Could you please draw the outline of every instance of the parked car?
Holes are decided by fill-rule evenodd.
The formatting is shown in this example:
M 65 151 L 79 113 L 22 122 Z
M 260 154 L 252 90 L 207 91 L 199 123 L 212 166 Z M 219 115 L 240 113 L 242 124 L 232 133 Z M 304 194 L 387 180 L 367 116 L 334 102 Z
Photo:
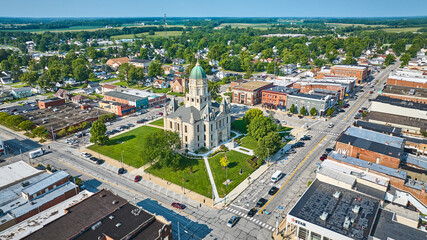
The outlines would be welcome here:
M 287 115 L 288 117 L 292 117 L 292 114 L 288 113 Z
M 142 119 L 141 119 L 136 122 L 140 124 L 146 122 L 148 120 Z
M 92 156 L 91 154 L 84 152 L 83 153 L 82 151 L 81 156 L 88 158 Z
M 276 194 L 279 189 L 279 188 L 273 186 L 269 191 L 268 193 L 269 195 L 273 195 Z
M 130 123 L 126 125 L 129 127 L 134 127 L 135 125 Z
M 256 207 L 263 207 L 268 200 L 263 198 L 260 198 L 256 205 Z
M 95 162 L 96 160 L 97 162 L 98 158 L 92 156 L 92 157 L 89 158 L 90 160 Z
M 298 115 L 298 118 L 301 119 L 304 117 L 302 115 Z
M 227 226 L 231 228 L 238 222 L 239 218 L 240 217 L 234 216 L 232 216 L 227 223 Z
M 252 208 L 248 213 L 247 215 L 250 217 L 252 217 L 256 214 L 257 210 L 256 208 Z
M 155 108 L 160 108 L 160 105 L 156 105 L 158 106 L 155 106 Z
M 178 203 L 175 202 L 171 204 L 171 206 L 179 209 L 184 209 L 187 207 L 185 205 Z
M 368 92 L 371 94 L 373 94 L 373 91 Z
M 103 164 L 104 162 L 105 161 L 101 159 L 97 159 L 96 164 L 99 165 Z
M 134 182 L 139 182 L 142 178 L 142 176 L 138 175 L 136 175 L 134 179 Z
M 125 171 L 125 169 L 123 168 L 119 168 L 118 170 L 118 174 L 123 174 Z
M 338 112 L 345 112 L 345 110 L 343 109 L 339 109 Z
M 162 116 L 163 116 L 163 112 L 159 112 L 158 114 Z
M 331 148 L 326 148 L 325 151 L 327 153 L 329 153 L 334 150 Z

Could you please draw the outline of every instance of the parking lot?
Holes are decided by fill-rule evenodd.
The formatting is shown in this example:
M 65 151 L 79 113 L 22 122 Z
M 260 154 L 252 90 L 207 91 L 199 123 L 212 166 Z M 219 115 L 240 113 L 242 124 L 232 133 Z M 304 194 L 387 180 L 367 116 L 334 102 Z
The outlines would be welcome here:
M 43 125 L 49 130 L 58 131 L 66 127 L 77 125 L 85 121 L 92 121 L 100 116 L 106 114 L 110 113 L 99 109 L 89 108 L 91 109 L 82 110 L 78 104 L 72 103 L 66 103 L 66 104 L 50 108 L 40 109 L 21 114 L 25 118 L 33 121 L 37 125 Z

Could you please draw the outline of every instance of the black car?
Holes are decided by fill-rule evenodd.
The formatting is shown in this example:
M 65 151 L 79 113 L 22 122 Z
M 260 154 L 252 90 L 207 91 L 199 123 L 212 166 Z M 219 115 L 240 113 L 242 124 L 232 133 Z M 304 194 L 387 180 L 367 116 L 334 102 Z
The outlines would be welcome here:
M 115 129 L 114 129 L 110 132 L 113 134 L 120 132 L 119 131 Z
M 256 205 L 256 207 L 263 207 L 267 201 L 267 199 L 261 198 L 260 198 Z
M 123 174 L 125 171 L 125 169 L 123 168 L 119 168 L 118 170 L 118 174 Z
M 326 148 L 325 151 L 327 153 L 329 153 L 334 149 L 330 148 Z
M 97 165 L 100 165 L 104 163 L 104 160 L 100 159 L 99 158 L 96 162 Z
M 304 117 L 302 115 L 298 115 L 298 118 L 301 119 Z
M 129 129 L 129 126 L 125 125 L 121 125 L 123 126 L 120 126 L 120 128 L 125 129 Z
M 302 147 L 306 144 L 303 142 L 298 142 L 293 145 L 296 145 L 298 147 Z
M 292 114 L 288 113 L 287 115 L 288 117 L 292 117 Z
M 273 186 L 269 191 L 268 193 L 269 195 L 273 195 L 277 193 L 276 192 L 280 189 L 278 188 Z
M 94 157 L 93 157 L 88 158 L 92 161 L 98 161 L 98 158 Z
M 257 210 L 258 209 L 253 208 L 248 212 L 248 216 L 251 217 L 252 217 L 256 214 Z
M 338 112 L 345 112 L 345 110 L 343 109 L 339 109 Z

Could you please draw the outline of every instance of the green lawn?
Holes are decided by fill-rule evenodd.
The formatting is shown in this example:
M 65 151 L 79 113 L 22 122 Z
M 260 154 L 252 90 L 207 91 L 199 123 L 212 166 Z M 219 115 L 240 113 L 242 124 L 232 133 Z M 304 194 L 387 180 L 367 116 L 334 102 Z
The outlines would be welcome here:
M 163 127 L 164 127 L 164 119 L 162 118 L 159 119 L 150 123 L 152 125 Z
M 151 133 L 163 130 L 157 128 L 146 126 L 142 126 L 130 131 L 111 138 L 109 142 L 101 146 L 93 145 L 88 148 L 95 151 L 112 158 L 120 161 L 121 157 L 122 151 L 124 151 L 123 158 L 124 163 L 134 167 L 138 168 L 144 165 L 148 161 L 144 157 L 144 153 L 140 151 L 143 144 L 143 139 L 145 135 Z
M 203 159 L 193 159 L 183 158 L 181 165 L 178 169 L 168 168 L 169 167 L 158 168 L 154 165 L 147 169 L 149 173 L 181 186 L 185 185 L 185 188 L 198 193 L 204 196 L 208 197 L 212 197 L 212 188 L 209 180 L 208 175 L 205 164 Z M 192 168 L 192 172 L 190 171 L 190 167 Z
M 117 86 L 123 86 L 121 87 L 125 86 L 128 87 L 128 83 L 127 85 L 127 83 L 123 81 L 124 82 L 121 81 L 111 84 Z M 132 87 L 134 85 L 130 85 L 129 87 Z
M 116 78 L 110 78 L 112 79 L 108 79 L 100 81 L 100 83 L 105 83 L 112 82 L 120 79 Z
M 241 141 L 241 146 L 247 148 L 254 150 L 256 149 L 258 143 L 257 142 L 254 138 L 250 136 L 248 136 L 244 137 Z
M 184 93 L 181 93 L 172 92 L 168 93 L 168 95 L 172 95 L 180 97 L 184 96 Z
M 234 121 L 231 124 L 231 129 L 241 133 L 246 134 L 247 132 L 246 126 L 243 120 L 244 119 L 238 119 Z
M 146 90 L 151 91 L 153 91 L 155 93 L 168 93 L 170 90 L 170 88 L 154 88 L 152 87 Z
M 216 185 L 220 197 L 223 197 L 227 194 L 250 175 L 254 170 L 248 162 L 252 157 L 245 154 L 234 151 L 228 151 L 227 154 L 227 158 L 229 159 L 230 163 L 228 167 L 227 172 L 228 179 L 232 180 L 228 187 L 223 184 L 226 180 L 226 170 L 221 167 L 220 163 L 220 159 L 225 156 L 225 153 L 220 153 L 209 159 L 209 163 L 211 168 Z M 241 168 L 243 172 L 242 176 L 239 173 Z

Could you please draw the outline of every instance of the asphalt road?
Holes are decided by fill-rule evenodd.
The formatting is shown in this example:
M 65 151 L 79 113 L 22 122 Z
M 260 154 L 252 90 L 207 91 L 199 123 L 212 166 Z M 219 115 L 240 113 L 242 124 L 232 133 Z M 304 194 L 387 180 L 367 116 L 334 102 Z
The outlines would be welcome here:
M 276 162 L 258 179 L 225 209 L 217 210 L 200 204 L 184 196 L 165 189 L 144 179 L 138 183 L 133 182 L 133 176 L 129 173 L 122 175 L 117 175 L 115 171 L 104 165 L 97 165 L 90 161 L 81 157 L 77 148 L 73 148 L 62 140 L 49 144 L 51 152 L 43 156 L 30 160 L 34 163 L 50 164 L 54 168 L 66 170 L 71 175 L 82 179 L 89 190 L 95 191 L 103 188 L 110 189 L 121 196 L 153 213 L 160 214 L 173 223 L 173 239 L 269 239 L 276 223 L 276 217 L 281 221 L 306 188 L 309 181 L 314 179 L 317 166 L 320 162 L 319 157 L 327 147 L 332 147 L 338 134 L 353 122 L 353 118 L 359 108 L 369 105 L 367 99 L 374 97 L 377 93 L 371 94 L 366 90 L 356 101 L 352 101 L 346 113 L 339 115 L 328 122 L 305 119 L 301 120 L 295 117 L 288 119 L 289 124 L 302 125 L 308 122 L 312 129 L 307 133 L 313 136 L 312 140 L 307 142 L 305 147 L 297 149 L 297 153 L 287 156 L 285 155 Z M 4 127 L 0 127 L 0 134 L 8 149 L 5 162 L 0 163 L 0 166 L 21 160 L 29 162 L 28 151 L 42 146 L 40 144 L 24 137 Z M 252 218 L 245 217 L 248 209 L 254 206 L 259 197 L 265 197 L 270 200 L 263 209 L 271 214 L 258 214 Z M 129 123 L 134 123 L 141 117 L 126 117 L 114 122 L 112 128 Z M 273 184 L 270 180 L 272 174 L 277 168 L 286 174 L 279 182 Z M 234 215 L 242 216 L 240 221 L 231 229 L 226 226 L 227 220 Z M 184 204 L 188 207 L 182 211 L 170 207 L 171 202 L 179 202 Z M 272 185 L 280 187 L 280 191 L 274 196 L 266 196 Z M 243 107 L 235 106 L 233 116 L 241 116 L 247 109 Z M 383 81 L 391 68 L 379 73 L 376 79 Z M 146 115 L 155 115 L 163 109 L 154 109 Z M 330 121 L 335 123 L 334 128 L 326 128 Z M 382 88 L 382 81 L 375 88 L 375 92 Z M 81 145 L 87 143 L 87 139 L 81 141 Z M 284 210 L 278 210 L 279 206 L 283 206 Z M 180 228 L 178 237 L 178 221 Z M 393 67 L 397 67 L 399 62 Z

